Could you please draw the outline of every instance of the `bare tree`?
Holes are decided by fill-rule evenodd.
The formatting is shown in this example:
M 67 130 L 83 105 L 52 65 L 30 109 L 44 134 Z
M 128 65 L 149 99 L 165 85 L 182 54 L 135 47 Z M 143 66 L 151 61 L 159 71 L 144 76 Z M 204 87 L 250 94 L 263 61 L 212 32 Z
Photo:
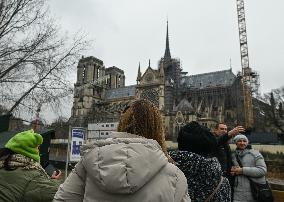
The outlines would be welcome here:
M 0 105 L 0 116 L 8 113 L 8 111 L 5 107 L 5 106 Z
M 53 19 L 50 18 L 48 9 L 45 4 L 47 0 L 0 0 L 0 94 L 1 104 L 7 106 L 9 113 L 33 110 L 39 103 L 60 104 L 60 98 L 72 94 L 72 87 L 68 78 L 68 74 L 74 67 L 78 60 L 80 52 L 89 44 L 81 33 L 70 40 L 66 35 L 60 35 L 60 30 Z
M 281 87 L 281 88 L 273 90 L 269 93 L 264 95 L 264 99 L 263 100 L 267 103 L 265 111 L 265 116 L 267 124 L 274 128 L 274 131 L 278 133 L 283 140 L 284 140 L 284 115 L 283 111 L 284 95 L 284 87 Z
M 60 139 L 64 139 L 68 138 L 69 130 L 69 126 L 68 119 L 64 117 L 60 116 L 52 123 L 51 123 L 50 127 L 54 129 L 55 131 L 55 138 Z

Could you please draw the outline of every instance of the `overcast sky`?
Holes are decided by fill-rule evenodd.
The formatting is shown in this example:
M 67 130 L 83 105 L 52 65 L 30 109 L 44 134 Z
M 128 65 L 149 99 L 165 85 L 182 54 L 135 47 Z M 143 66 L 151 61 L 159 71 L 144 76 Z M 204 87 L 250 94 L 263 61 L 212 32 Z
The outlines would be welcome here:
M 139 62 L 141 62 L 141 70 L 144 71 L 147 67 L 150 58 L 152 68 L 157 68 L 157 62 L 164 55 L 166 32 L 166 22 L 168 17 L 169 24 L 170 48 L 172 56 L 180 59 L 183 68 L 189 75 L 229 69 L 231 59 L 231 67 L 235 74 L 241 70 L 237 21 L 236 0 L 137 0 L 50 0 L 50 10 L 62 26 L 62 29 L 72 34 L 79 30 L 85 31 L 94 42 L 94 48 L 85 53 L 85 56 L 94 56 L 102 60 L 106 67 L 116 66 L 124 70 L 127 85 L 135 84 Z M 284 14 L 284 0 L 245 0 L 246 17 L 248 40 L 250 67 L 260 74 L 261 94 L 284 85 L 283 79 L 284 67 L 284 28 L 283 24 Z

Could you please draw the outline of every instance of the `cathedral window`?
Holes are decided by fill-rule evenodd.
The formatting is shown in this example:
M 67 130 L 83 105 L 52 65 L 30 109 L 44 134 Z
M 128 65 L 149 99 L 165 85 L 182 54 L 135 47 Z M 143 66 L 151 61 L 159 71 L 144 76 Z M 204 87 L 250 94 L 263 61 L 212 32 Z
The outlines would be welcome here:
M 82 74 L 82 81 L 85 82 L 86 80 L 87 75 L 86 74 L 86 67 L 84 64 Z
M 101 77 L 100 76 L 100 68 L 98 66 L 97 71 L 97 78 Z
M 94 66 L 93 77 L 93 81 L 97 80 L 96 79 L 96 70 L 95 72 L 97 65 L 95 63 Z
M 231 116 L 229 112 L 226 113 L 227 117 L 227 118 L 231 118 Z
M 117 87 L 120 87 L 121 85 L 120 86 L 121 82 L 121 78 L 120 74 L 117 78 Z
M 141 98 L 149 100 L 151 102 L 158 107 L 159 105 L 159 97 L 158 90 L 154 89 L 146 89 L 144 90 L 143 90 L 141 94 Z
M 110 89 L 111 87 L 111 77 L 110 75 L 108 79 L 107 77 L 107 84 Z

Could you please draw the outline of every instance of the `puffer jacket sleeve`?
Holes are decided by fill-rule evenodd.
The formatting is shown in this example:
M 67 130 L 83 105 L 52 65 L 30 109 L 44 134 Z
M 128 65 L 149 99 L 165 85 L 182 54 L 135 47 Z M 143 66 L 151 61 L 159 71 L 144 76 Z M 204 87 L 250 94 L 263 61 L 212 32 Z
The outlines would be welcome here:
M 68 177 L 63 184 L 60 185 L 58 190 L 55 195 L 54 198 L 53 202 L 61 202 L 65 201 L 72 202 L 78 202 L 83 201 L 85 189 L 85 185 L 86 173 L 81 160 L 81 161 L 77 163 L 75 167 L 69 175 Z
M 24 193 L 25 192 L 23 199 L 24 202 L 36 201 L 47 202 L 51 202 L 58 188 L 59 184 L 58 180 L 54 180 L 46 177 L 45 175 L 41 174 L 34 176 L 28 184 L 26 185 L 25 189 Z
M 175 198 L 175 202 L 190 202 L 191 200 L 188 193 L 188 187 L 186 178 L 181 170 L 177 168 L 177 173 L 176 171 L 177 179 L 176 187 Z M 182 196 L 182 198 L 179 197 Z
M 250 153 L 254 156 L 255 162 L 255 166 L 249 167 L 243 167 L 243 174 L 250 177 L 254 177 L 256 178 L 265 176 L 267 171 L 267 168 L 263 157 L 258 151 L 254 150 Z

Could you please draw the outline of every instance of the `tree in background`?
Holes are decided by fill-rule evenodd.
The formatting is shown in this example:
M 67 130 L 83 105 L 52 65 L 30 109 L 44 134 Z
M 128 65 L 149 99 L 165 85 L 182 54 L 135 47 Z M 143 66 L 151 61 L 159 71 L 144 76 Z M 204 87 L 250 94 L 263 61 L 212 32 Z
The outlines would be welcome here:
M 55 130 L 55 138 L 60 139 L 68 139 L 69 130 L 69 126 L 68 119 L 64 117 L 60 117 L 62 116 L 58 117 L 53 123 L 51 123 L 50 127 Z
M 284 87 L 281 87 L 281 88 L 273 90 L 269 93 L 264 95 L 264 99 L 268 104 L 265 110 L 265 116 L 267 124 L 273 127 L 274 128 L 276 133 L 278 133 L 282 141 L 284 141 L 284 114 L 283 110 L 284 94 Z
M 66 35 L 61 35 L 59 27 L 49 15 L 49 11 L 46 5 L 46 0 L 0 0 L 0 103 L 8 109 L 8 113 L 18 113 L 18 115 L 29 112 L 34 112 L 34 108 L 36 108 L 43 103 L 55 106 L 60 105 L 60 98 L 72 94 L 73 87 L 68 79 L 68 75 L 74 68 L 79 58 L 80 52 L 86 48 L 88 43 L 82 34 L 77 34 L 73 39 L 69 39 Z
M 8 113 L 8 109 L 4 106 L 0 105 L 0 116 L 3 115 L 7 114 Z

